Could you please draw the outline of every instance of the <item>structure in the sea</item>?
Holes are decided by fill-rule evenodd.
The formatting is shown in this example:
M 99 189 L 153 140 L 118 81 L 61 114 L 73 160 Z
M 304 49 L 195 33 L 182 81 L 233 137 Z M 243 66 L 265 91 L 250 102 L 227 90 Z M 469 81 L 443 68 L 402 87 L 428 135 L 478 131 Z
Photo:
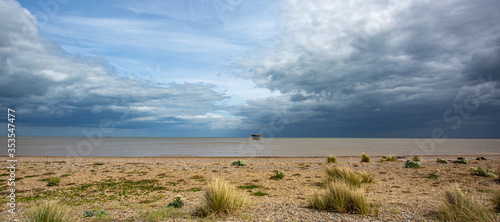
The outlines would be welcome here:
M 263 135 L 258 134 L 254 134 L 252 135 L 251 135 L 253 140 L 260 140 L 260 137 Z

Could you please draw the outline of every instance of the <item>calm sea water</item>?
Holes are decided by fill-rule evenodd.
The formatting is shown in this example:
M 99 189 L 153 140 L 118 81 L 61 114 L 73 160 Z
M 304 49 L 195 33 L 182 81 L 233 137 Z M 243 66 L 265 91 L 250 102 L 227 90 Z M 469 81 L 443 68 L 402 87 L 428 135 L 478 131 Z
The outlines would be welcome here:
M 122 157 L 188 157 L 192 156 L 207 157 L 240 156 L 244 157 L 257 156 L 302 157 L 325 156 L 329 154 L 340 156 L 356 156 L 363 152 L 372 155 L 444 155 L 467 154 L 500 154 L 500 139 L 450 139 L 435 141 L 428 139 L 423 146 L 422 139 L 393 139 L 387 138 L 379 139 L 347 138 L 263 138 L 259 140 L 253 140 L 249 138 L 154 138 L 132 137 L 96 138 L 72 137 L 21 137 L 16 140 L 17 156 L 79 156 Z

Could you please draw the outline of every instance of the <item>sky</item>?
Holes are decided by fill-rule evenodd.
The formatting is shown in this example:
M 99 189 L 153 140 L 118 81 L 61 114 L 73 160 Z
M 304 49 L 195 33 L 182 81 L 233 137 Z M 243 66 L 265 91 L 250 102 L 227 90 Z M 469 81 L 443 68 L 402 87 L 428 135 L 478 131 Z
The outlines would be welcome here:
M 291 1 L 195 0 L 157 1 L 99 1 L 51 0 L 29 1 L 0 0 L 0 106 L 4 113 L 9 107 L 16 110 L 16 133 L 21 136 L 89 136 L 134 136 L 181 137 L 246 137 L 253 133 L 269 137 L 466 138 L 500 138 L 500 2 L 496 0 L 396 1 L 383 0 L 335 1 L 325 0 Z M 6 127 L 7 117 L 0 122 Z

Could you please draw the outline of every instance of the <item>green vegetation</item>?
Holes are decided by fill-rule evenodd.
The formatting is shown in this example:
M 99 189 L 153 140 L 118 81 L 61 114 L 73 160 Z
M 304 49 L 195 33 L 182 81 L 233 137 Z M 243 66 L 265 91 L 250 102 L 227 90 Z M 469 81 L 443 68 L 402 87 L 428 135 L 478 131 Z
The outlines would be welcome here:
M 95 211 L 88 211 L 88 210 L 84 212 L 84 218 L 91 217 L 95 217 L 95 219 L 100 220 L 105 219 L 109 219 L 110 217 L 109 212 L 108 214 L 105 210 L 99 211 L 93 210 Z
M 346 182 L 341 180 L 334 182 L 330 182 L 326 185 L 326 189 L 319 193 L 316 193 L 308 197 L 309 206 L 315 209 L 333 211 L 341 213 L 355 213 L 368 214 L 371 210 L 371 206 L 362 190 L 359 188 L 354 187 Z
M 38 203 L 27 212 L 27 215 L 30 221 L 37 222 L 66 222 L 67 220 L 66 216 L 69 208 L 65 205 L 56 201 L 44 201 L 39 203 Z
M 330 163 L 336 163 L 337 161 L 336 157 L 333 155 L 328 155 L 327 158 L 327 162 Z
M 426 177 L 430 179 L 438 179 L 439 175 L 437 173 L 441 172 L 439 170 L 439 169 L 436 170 L 427 175 Z
M 178 218 L 189 219 L 189 215 L 186 215 L 186 217 L 182 217 L 185 216 L 175 208 L 173 207 L 164 207 L 159 209 L 152 211 L 147 212 L 141 215 L 141 218 L 145 221 L 149 222 L 168 221 L 172 220 L 172 218 Z
M 407 162 L 405 164 L 405 168 L 418 168 L 420 167 L 420 163 L 418 162 L 416 162 L 412 160 L 407 160 Z
M 253 193 L 250 195 L 257 196 L 265 196 L 269 194 L 267 193 L 266 193 L 258 191 L 258 192 Z
M 398 161 L 396 156 L 393 154 L 387 157 L 383 157 L 381 160 L 381 162 L 394 162 Z
M 281 171 L 277 171 L 279 170 L 275 171 L 275 174 L 270 177 L 270 179 L 279 180 L 283 179 L 285 177 L 285 173 Z
M 438 212 L 440 216 L 443 221 L 479 221 L 477 222 L 495 221 L 495 215 L 483 205 L 475 201 L 472 195 L 467 194 L 462 191 L 457 184 L 451 184 L 445 191 L 445 197 L 441 201 Z
M 480 167 L 476 168 L 472 167 L 469 169 L 469 173 L 470 171 L 471 175 L 475 175 L 480 176 L 494 178 L 496 177 L 494 170 L 488 168 L 484 169 L 483 169 Z
M 50 178 L 45 179 L 41 179 L 38 181 L 43 181 L 47 183 L 47 186 L 58 186 L 61 180 L 60 178 L 56 177 L 52 177 Z
M 180 195 L 178 195 L 174 197 L 174 200 L 167 205 L 169 207 L 180 208 L 185 204 L 183 203 L 187 200 Z
M 361 162 L 370 162 L 370 157 L 366 154 L 363 152 L 362 155 Z
M 233 161 L 231 165 L 236 166 L 247 166 L 247 162 L 244 160 L 235 160 L 237 161 Z
M 225 214 L 229 214 L 237 211 L 243 207 L 246 200 L 242 193 L 228 183 L 227 181 L 222 178 L 216 178 L 209 181 L 205 190 L 204 194 L 202 198 L 203 205 L 197 209 L 198 213 L 202 216 Z
M 327 168 L 326 170 L 325 185 L 326 185 L 331 182 L 339 181 L 343 181 L 350 185 L 357 187 L 360 187 L 362 183 L 373 183 L 375 179 L 374 178 L 373 176 L 367 173 L 361 172 L 357 172 L 350 168 L 344 167 L 334 167 L 332 168 Z
M 449 162 L 446 160 L 444 160 L 440 158 L 439 158 L 435 161 L 438 163 L 442 163 L 446 164 Z
M 492 201 L 494 205 L 494 210 L 495 208 L 496 212 L 500 213 L 500 189 L 497 189 L 493 191 L 493 197 Z
M 251 184 L 249 185 L 245 185 L 237 186 L 237 188 L 242 189 L 251 189 L 260 188 L 260 186 L 258 185 Z
M 93 163 L 94 166 L 97 166 L 104 165 L 104 163 Z
M 415 162 L 421 162 L 421 158 L 420 160 L 419 156 L 415 156 L 411 159 Z
M 453 163 L 462 164 L 468 164 L 468 159 L 460 157 L 458 158 L 456 159 L 458 160 L 453 161 Z

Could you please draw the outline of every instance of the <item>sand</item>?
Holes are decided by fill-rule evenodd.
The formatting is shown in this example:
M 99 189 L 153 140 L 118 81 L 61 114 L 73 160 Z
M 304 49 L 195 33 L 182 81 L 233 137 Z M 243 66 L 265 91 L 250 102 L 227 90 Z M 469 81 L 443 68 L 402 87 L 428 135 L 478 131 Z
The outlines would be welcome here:
M 218 176 L 222 176 L 235 186 L 250 185 L 258 185 L 253 189 L 242 189 L 250 203 L 242 210 L 234 215 L 216 218 L 223 221 L 426 221 L 435 219 L 435 212 L 439 200 L 443 195 L 443 188 L 449 184 L 455 182 L 486 204 L 490 204 L 491 190 L 500 189 L 500 185 L 495 179 L 470 175 L 469 167 L 480 167 L 500 170 L 500 155 L 484 156 L 489 160 L 475 160 L 477 156 L 463 156 L 469 159 L 469 164 L 436 163 L 436 159 L 455 160 L 458 156 L 422 156 L 422 168 L 414 169 L 404 168 L 405 159 L 401 159 L 397 162 L 380 162 L 380 157 L 371 157 L 372 163 L 360 163 L 360 157 L 338 157 L 336 164 L 326 164 L 326 157 L 308 158 L 116 158 L 18 157 L 16 193 L 18 204 L 19 218 L 25 218 L 25 211 L 38 201 L 51 198 L 70 204 L 70 221 L 95 221 L 92 219 L 83 217 L 85 211 L 104 210 L 109 213 L 109 221 L 144 221 L 145 214 L 165 207 L 177 195 L 181 195 L 187 200 L 185 205 L 177 210 L 172 219 L 178 221 L 204 219 L 193 215 L 197 206 L 200 206 L 204 188 L 208 179 Z M 371 201 L 380 202 L 380 212 L 378 216 L 320 211 L 308 208 L 307 196 L 322 188 L 318 185 L 323 181 L 325 166 L 346 166 L 375 175 L 377 183 L 365 185 L 363 188 Z M 5 221 L 7 217 L 7 200 L 8 190 L 7 181 L 3 181 L 0 220 Z M 48 186 L 44 179 L 58 176 L 61 180 L 58 186 Z M 281 180 L 273 180 L 269 177 L 277 170 L 285 172 L 286 176 Z M 231 166 L 231 162 L 238 159 L 247 160 L 248 166 L 243 167 Z M 438 169 L 439 179 L 430 179 L 425 176 Z M 253 196 L 259 192 L 268 194 L 264 196 Z M 0 179 L 5 180 L 10 176 L 2 175 Z

